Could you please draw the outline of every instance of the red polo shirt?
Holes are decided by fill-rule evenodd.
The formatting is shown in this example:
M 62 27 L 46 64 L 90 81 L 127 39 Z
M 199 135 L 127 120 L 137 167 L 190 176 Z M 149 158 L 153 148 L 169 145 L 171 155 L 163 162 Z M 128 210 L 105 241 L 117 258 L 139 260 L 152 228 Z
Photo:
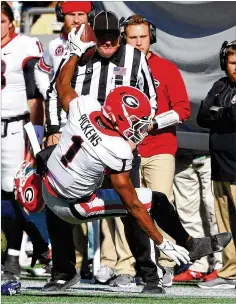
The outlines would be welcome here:
M 188 119 L 190 115 L 190 104 L 184 82 L 180 73 L 176 65 L 169 61 L 158 56 L 151 52 L 151 56 L 148 61 L 155 82 L 158 99 L 158 109 L 155 115 L 171 110 L 176 111 L 179 115 L 180 120 L 184 121 Z M 142 157 L 150 157 L 159 154 L 170 154 L 175 155 L 177 149 L 176 126 L 170 126 L 156 131 L 152 131 L 139 146 L 139 152 Z

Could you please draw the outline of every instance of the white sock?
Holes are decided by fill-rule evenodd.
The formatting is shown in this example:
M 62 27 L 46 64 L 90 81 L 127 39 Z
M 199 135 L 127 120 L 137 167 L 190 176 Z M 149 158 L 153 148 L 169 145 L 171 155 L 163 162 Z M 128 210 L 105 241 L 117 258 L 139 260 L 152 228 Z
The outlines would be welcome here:
M 9 248 L 7 252 L 8 255 L 17 256 L 21 255 L 20 254 L 20 251 L 19 250 L 11 249 Z

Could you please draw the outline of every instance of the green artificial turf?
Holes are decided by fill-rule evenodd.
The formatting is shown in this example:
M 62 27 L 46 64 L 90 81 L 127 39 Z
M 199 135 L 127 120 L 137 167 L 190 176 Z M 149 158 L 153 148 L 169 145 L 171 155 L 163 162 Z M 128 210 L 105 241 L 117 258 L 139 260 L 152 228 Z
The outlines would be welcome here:
M 48 304 L 46 303 L 54 304 L 59 303 L 68 304 L 75 303 L 83 304 L 87 303 L 100 304 L 109 304 L 107 303 L 116 304 L 170 304 L 229 304 L 235 304 L 235 299 L 215 298 L 202 298 L 190 297 L 186 298 L 178 297 L 163 296 L 152 298 L 144 297 L 146 298 L 136 298 L 135 296 L 131 298 L 117 298 L 116 296 L 112 297 L 100 296 L 54 296 L 50 295 L 46 297 L 44 296 L 38 296 L 19 295 L 15 296 L 1 296 L 1 303 L 5 304 L 6 303 L 12 304 L 16 303 L 23 304 Z

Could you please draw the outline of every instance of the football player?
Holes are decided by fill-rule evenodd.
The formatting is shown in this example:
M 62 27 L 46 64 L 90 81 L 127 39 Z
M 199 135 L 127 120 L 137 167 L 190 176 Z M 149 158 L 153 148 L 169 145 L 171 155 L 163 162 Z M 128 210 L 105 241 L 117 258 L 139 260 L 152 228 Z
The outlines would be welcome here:
M 39 97 L 33 75 L 34 65 L 42 55 L 42 47 L 39 39 L 16 34 L 14 30 L 14 16 L 11 8 L 7 2 L 1 1 L 1 87 L 2 91 L 1 118 L 1 174 L 2 218 L 1 225 L 7 239 L 7 250 L 6 259 L 4 267 L 5 272 L 2 279 L 9 279 L 20 276 L 19 255 L 21 245 L 23 230 L 29 234 L 34 247 L 34 255 L 31 264 L 35 264 L 37 258 L 48 252 L 48 245 L 43 239 L 40 233 L 25 211 L 16 201 L 13 193 L 14 187 L 14 178 L 18 169 L 26 157 L 27 152 L 26 145 L 26 138 L 23 127 L 27 121 L 31 120 L 38 137 L 39 144 L 42 144 L 43 132 L 43 110 L 42 101 Z
M 84 26 L 83 24 L 77 34 L 73 28 L 69 35 L 70 59 L 62 69 L 57 80 L 57 89 L 62 107 L 68 114 L 68 120 L 64 128 L 59 142 L 53 151 L 47 162 L 48 171 L 44 177 L 43 188 L 43 195 L 46 204 L 58 217 L 70 223 L 75 224 L 101 218 L 120 216 L 125 216 L 128 212 L 135 217 L 139 225 L 164 253 L 178 264 L 187 263 L 192 259 L 220 250 L 227 245 L 231 238 L 231 234 L 216 235 L 212 238 L 193 239 L 183 228 L 173 207 L 162 193 L 154 192 L 147 188 L 134 189 L 129 177 L 133 156 L 132 152 L 140 142 L 144 139 L 148 132 L 156 123 L 152 121 L 150 104 L 146 95 L 136 88 L 124 86 L 117 87 L 109 93 L 102 108 L 98 101 L 90 96 L 78 96 L 70 84 L 77 61 L 88 48 L 94 46 L 93 42 L 84 43 L 80 39 Z M 76 273 L 74 277 L 64 280 L 53 278 L 43 287 L 50 291 L 50 286 L 62 290 L 76 283 Z M 161 228 L 169 233 L 181 246 L 175 244 L 168 240 L 164 239 L 153 223 L 151 216 L 155 219 Z M 105 169 L 109 175 L 114 189 L 104 190 L 98 190 L 103 181 Z M 165 219 L 165 213 L 168 213 L 169 223 Z M 56 227 L 62 234 L 60 227 Z

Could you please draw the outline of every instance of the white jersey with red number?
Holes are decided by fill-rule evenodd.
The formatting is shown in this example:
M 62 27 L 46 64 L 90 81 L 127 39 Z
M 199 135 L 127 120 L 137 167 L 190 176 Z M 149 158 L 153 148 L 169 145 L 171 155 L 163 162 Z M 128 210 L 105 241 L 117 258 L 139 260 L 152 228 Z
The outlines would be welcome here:
M 90 96 L 80 96 L 70 102 L 68 120 L 63 130 L 60 141 L 50 157 L 48 161 L 48 166 L 49 172 L 48 179 L 57 192 L 66 198 L 77 199 L 90 195 L 102 184 L 104 174 L 104 170 L 108 168 L 119 172 L 124 171 L 131 170 L 132 166 L 133 155 L 130 147 L 128 143 L 114 131 L 105 129 L 96 124 L 95 119 L 100 114 L 101 106 L 97 100 Z
M 41 44 L 38 39 L 22 35 L 14 35 L 12 39 L 6 44 L 2 46 L 1 53 L 1 66 L 2 88 L 1 95 L 2 103 L 1 108 L 2 114 L 2 118 L 7 118 L 22 115 L 29 112 L 27 99 L 25 82 L 24 75 L 23 71 L 24 65 L 28 59 L 36 57 L 41 57 L 43 49 Z

